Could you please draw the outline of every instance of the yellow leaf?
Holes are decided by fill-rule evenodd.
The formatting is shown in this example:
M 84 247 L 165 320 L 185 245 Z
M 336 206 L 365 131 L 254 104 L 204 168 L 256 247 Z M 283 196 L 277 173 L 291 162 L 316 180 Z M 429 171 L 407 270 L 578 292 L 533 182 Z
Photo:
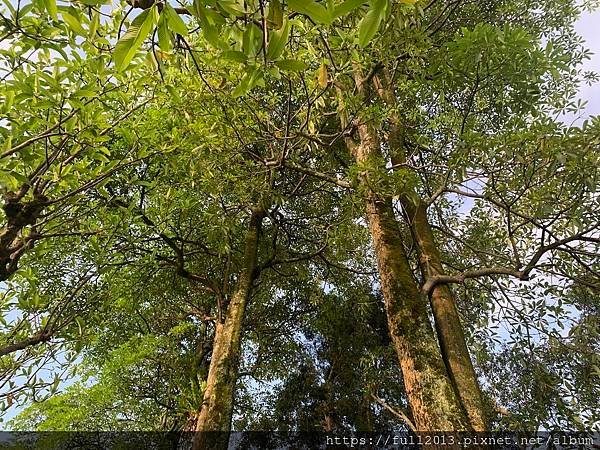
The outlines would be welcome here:
M 328 84 L 328 76 L 327 65 L 324 63 L 322 63 L 319 69 L 318 74 L 318 82 L 320 87 L 322 88 L 326 88 Z

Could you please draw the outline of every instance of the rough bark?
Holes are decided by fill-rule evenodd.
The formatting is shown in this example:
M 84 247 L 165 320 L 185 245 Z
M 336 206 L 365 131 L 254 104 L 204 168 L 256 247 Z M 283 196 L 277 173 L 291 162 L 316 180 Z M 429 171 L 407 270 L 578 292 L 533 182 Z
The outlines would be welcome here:
M 362 184 L 365 189 L 367 218 L 373 241 L 390 334 L 399 360 L 405 387 L 415 426 L 418 431 L 456 431 L 469 429 L 468 422 L 457 398 L 442 358 L 428 315 L 426 302 L 422 299 L 407 258 L 393 209 L 392 200 L 389 196 L 380 196 L 369 187 L 369 173 L 363 175 Z M 360 140 L 357 145 L 348 140 L 349 147 L 357 162 L 368 167 L 370 162 L 381 156 L 380 144 L 376 130 L 367 121 L 357 124 Z M 355 76 L 356 84 L 360 93 L 366 98 L 363 80 L 357 70 Z
M 367 201 L 367 215 L 374 245 L 390 331 L 402 371 L 405 388 L 416 427 L 420 431 L 447 431 L 462 430 L 466 428 L 465 420 L 444 365 L 428 316 L 425 304 L 422 300 L 417 286 L 413 278 L 404 250 L 390 199 L 377 199 L 372 195 Z
M 19 261 L 24 252 L 33 245 L 34 240 L 25 238 L 22 235 L 23 231 L 27 226 L 34 225 L 44 209 L 46 198 L 39 195 L 29 202 L 23 202 L 22 199 L 26 192 L 23 188 L 19 193 L 9 193 L 4 195 L 4 203 L 2 207 L 7 222 L 0 227 L 0 281 L 6 281 L 17 270 Z
M 487 431 L 488 425 L 481 390 L 469 353 L 453 293 L 447 285 L 439 284 L 434 287 L 429 295 L 434 316 L 435 326 L 444 361 L 462 406 L 467 414 L 471 428 L 476 431 Z M 418 250 L 420 269 L 425 279 L 438 275 L 444 275 L 440 254 L 427 215 L 427 208 L 414 189 L 406 187 L 399 197 Z M 404 132 L 399 118 L 393 116 L 388 141 L 393 166 L 398 167 L 406 162 Z M 374 81 L 380 96 L 388 105 L 394 106 L 396 101 L 392 91 L 384 85 L 388 81 L 375 77 Z
M 17 351 L 23 350 L 29 347 L 37 345 L 44 342 L 48 342 L 52 337 L 53 331 L 51 330 L 45 330 L 32 336 L 17 342 L 0 347 L 0 356 L 4 356 Z
M 235 389 L 238 376 L 241 348 L 241 338 L 242 324 L 246 306 L 256 274 L 259 237 L 264 216 L 264 210 L 257 208 L 252 213 L 246 239 L 243 266 L 235 291 L 227 308 L 224 320 L 217 320 L 210 366 L 202 405 L 196 426 L 197 434 L 194 438 L 193 450 L 208 449 L 212 450 L 227 449 L 231 427 Z
M 452 292 L 448 285 L 440 284 L 433 288 L 430 295 L 430 300 L 434 316 L 435 326 L 443 357 L 462 405 L 466 412 L 471 426 L 476 431 L 484 431 L 488 429 L 487 420 L 482 395 L 476 374 L 469 353 L 455 300 Z M 426 209 L 422 202 L 417 205 L 409 201 L 403 201 L 404 208 L 409 218 L 419 253 L 419 260 L 421 269 L 425 278 L 444 274 L 440 256 L 427 216 Z

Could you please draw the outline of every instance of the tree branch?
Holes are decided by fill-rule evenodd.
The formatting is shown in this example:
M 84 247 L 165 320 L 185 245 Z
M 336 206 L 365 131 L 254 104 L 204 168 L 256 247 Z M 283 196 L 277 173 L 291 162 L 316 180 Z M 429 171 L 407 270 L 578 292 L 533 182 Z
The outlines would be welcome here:
M 418 431 L 416 427 L 406 414 L 401 410 L 393 408 L 383 400 L 371 393 L 373 399 L 387 410 L 397 417 L 403 420 L 409 427 L 412 431 L 416 433 Z
M 349 189 L 353 187 L 351 183 L 343 179 L 339 179 L 318 171 L 295 164 L 288 161 L 284 161 L 283 166 L 290 168 L 297 171 L 323 180 L 344 188 Z
M 0 348 L 0 357 L 16 352 L 41 343 L 49 341 L 51 338 L 53 333 L 52 330 L 46 329 L 39 332 L 32 336 L 17 342 L 5 346 Z

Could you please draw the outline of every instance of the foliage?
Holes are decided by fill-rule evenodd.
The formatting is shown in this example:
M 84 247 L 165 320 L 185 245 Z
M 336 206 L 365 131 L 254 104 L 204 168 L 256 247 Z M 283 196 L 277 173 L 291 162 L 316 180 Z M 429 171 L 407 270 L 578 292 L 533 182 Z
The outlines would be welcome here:
M 111 4 L 90 0 L 68 3 L 35 0 L 19 7 L 7 0 L 2 11 L 0 169 L 3 208 L 0 214 L 0 348 L 0 393 L 4 411 L 21 408 L 13 428 L 48 430 L 188 430 L 202 402 L 216 322 L 222 318 L 242 273 L 248 213 L 258 203 L 269 205 L 259 247 L 259 273 L 244 322 L 243 351 L 234 424 L 240 429 L 325 430 L 380 430 L 407 426 L 381 404 L 382 399 L 400 410 L 408 406 L 397 362 L 390 344 L 368 231 L 364 222 L 365 173 L 369 174 L 368 190 L 397 199 L 409 189 L 424 200 L 453 292 L 495 427 L 598 429 L 600 418 L 594 413 L 599 391 L 598 293 L 600 289 L 598 191 L 600 118 L 593 118 L 574 128 L 555 119 L 560 113 L 580 111 L 575 95 L 580 82 L 598 82 L 597 75 L 580 71 L 580 63 L 591 56 L 571 26 L 581 12 L 595 2 L 502 0 L 486 2 L 358 1 L 259 1 L 215 0 L 179 5 L 151 1 Z M 399 124 L 407 159 L 396 165 L 391 145 L 383 143 L 383 156 L 358 164 L 351 158 L 344 140 L 358 135 L 359 120 L 368 120 L 386 140 Z M 427 286 L 406 215 L 396 200 L 401 233 L 416 281 Z M 392 83 L 394 103 L 374 94 L 365 101 L 351 86 L 358 70 L 372 83 Z

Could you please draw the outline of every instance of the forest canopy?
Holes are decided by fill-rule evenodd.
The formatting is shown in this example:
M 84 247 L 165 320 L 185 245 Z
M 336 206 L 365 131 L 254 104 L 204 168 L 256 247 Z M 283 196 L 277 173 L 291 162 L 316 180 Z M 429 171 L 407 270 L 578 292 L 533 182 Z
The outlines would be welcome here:
M 332 0 L 155 0 L 107 1 L 5 0 L 0 8 L 0 409 L 7 428 L 18 430 L 122 431 L 385 431 L 600 430 L 600 194 L 600 117 L 569 123 L 563 117 L 581 114 L 580 85 L 600 82 L 598 76 L 581 68 L 591 54 L 573 27 L 580 14 L 598 7 L 598 1 Z M 228 433 L 198 435 L 194 448 L 227 448 Z

